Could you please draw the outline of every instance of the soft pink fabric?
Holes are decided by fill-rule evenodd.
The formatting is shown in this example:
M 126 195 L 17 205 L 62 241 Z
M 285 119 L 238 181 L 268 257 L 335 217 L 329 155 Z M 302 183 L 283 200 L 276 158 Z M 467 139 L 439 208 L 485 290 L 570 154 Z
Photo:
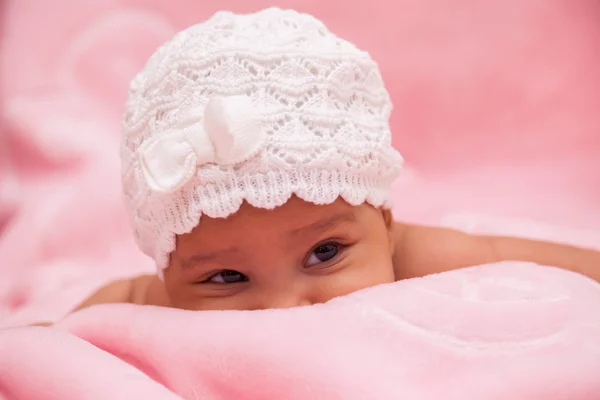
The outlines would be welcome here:
M 483 400 L 526 399 L 563 400 L 597 400 L 600 396 L 600 284 L 562 270 L 512 262 L 481 267 L 371 288 L 323 305 L 293 309 L 250 312 L 197 312 L 128 305 L 101 305 L 73 314 L 54 328 L 35 327 L 0 330 L 0 392 L 11 399 L 173 399 L 176 394 L 186 399 L 408 399 Z
M 118 359 L 132 360 L 150 376 L 187 398 L 202 398 L 202 389 L 215 398 L 281 398 L 279 390 L 291 389 L 290 398 L 385 398 L 399 392 L 408 398 L 490 398 L 600 399 L 598 354 L 598 289 L 581 277 L 509 264 L 391 285 L 312 309 L 232 315 L 183 313 L 175 310 L 141 310 L 115 306 L 99 307 L 71 317 L 61 326 L 99 346 L 109 348 L 117 357 L 107 354 L 67 333 L 52 329 L 25 328 L 0 331 L 0 389 L 19 398 L 128 398 L 176 398 L 172 393 Z M 316 14 L 336 32 L 370 51 L 380 63 L 396 107 L 392 122 L 396 141 L 410 168 L 397 186 L 395 216 L 406 220 L 432 222 L 462 228 L 556 239 L 595 246 L 600 228 L 600 63 L 600 3 L 594 0 L 468 1 L 436 2 L 371 0 L 367 2 L 283 0 L 277 4 Z M 152 264 L 135 249 L 120 200 L 118 149 L 120 112 L 129 79 L 154 49 L 176 31 L 222 8 L 249 12 L 273 3 L 259 0 L 195 1 L 90 0 L 8 1 L 0 2 L 0 107 L 0 326 L 11 326 L 60 317 L 93 290 L 110 279 L 152 270 Z M 451 342 L 426 332 L 440 330 L 460 339 Z M 518 348 L 487 343 L 507 339 L 524 345 Z M 496 302 L 481 304 L 474 300 L 489 293 Z M 227 376 L 240 384 L 225 383 Z

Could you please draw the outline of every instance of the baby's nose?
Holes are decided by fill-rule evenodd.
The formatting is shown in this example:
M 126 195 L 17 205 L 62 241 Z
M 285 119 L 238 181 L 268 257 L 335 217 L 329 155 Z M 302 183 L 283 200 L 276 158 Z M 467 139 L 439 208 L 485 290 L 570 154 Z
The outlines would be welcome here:
M 297 307 L 303 306 L 307 306 L 312 304 L 312 302 L 303 296 L 296 295 L 291 293 L 283 293 L 271 297 L 265 301 L 265 309 L 277 309 Z

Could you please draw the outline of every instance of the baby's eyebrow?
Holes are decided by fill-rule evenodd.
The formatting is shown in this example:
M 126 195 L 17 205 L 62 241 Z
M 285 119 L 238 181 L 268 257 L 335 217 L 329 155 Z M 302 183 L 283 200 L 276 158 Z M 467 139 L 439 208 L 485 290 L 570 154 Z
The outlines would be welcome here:
M 314 222 L 302 227 L 292 229 L 288 233 L 289 236 L 297 236 L 311 232 L 320 232 L 329 230 L 341 224 L 348 223 L 353 223 L 357 220 L 352 210 L 347 212 L 339 213 L 320 220 Z
M 234 257 L 239 257 L 240 253 L 239 249 L 235 247 L 225 249 L 207 253 L 194 254 L 181 260 L 180 263 L 182 269 L 188 269 L 203 263 L 213 262 L 218 261 L 216 262 L 225 263 L 221 260 Z

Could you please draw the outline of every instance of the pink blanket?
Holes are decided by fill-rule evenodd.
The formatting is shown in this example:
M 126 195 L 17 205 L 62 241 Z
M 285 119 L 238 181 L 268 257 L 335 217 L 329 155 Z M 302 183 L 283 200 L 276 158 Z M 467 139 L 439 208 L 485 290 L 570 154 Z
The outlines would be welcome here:
M 129 399 L 133 398 L 162 399 L 183 398 L 194 399 L 383 399 L 400 398 L 423 399 L 499 399 L 592 400 L 600 397 L 600 285 L 568 272 L 511 262 L 373 288 L 323 305 L 297 309 L 256 312 L 195 312 L 131 306 L 98 306 L 70 316 L 55 329 L 25 328 L 0 331 L 0 389 L 9 399 Z
M 119 305 L 97 306 L 69 316 L 55 328 L 19 328 L 0 331 L 0 392 L 10 399 L 202 399 L 447 399 L 500 399 L 597 400 L 600 396 L 600 285 L 572 273 L 521 263 L 503 263 L 372 288 L 319 306 L 256 312 L 193 312 L 170 309 Z
M 55 328 L 13 328 L 36 321 L 60 320 L 71 307 L 109 280 L 152 270 L 151 263 L 135 249 L 121 204 L 118 169 L 119 118 L 127 82 L 153 50 L 177 30 L 205 18 L 219 7 L 246 12 L 272 4 L 265 0 L 226 0 L 218 3 L 188 0 L 70 0 L 36 1 L 8 0 L 0 3 L 0 105 L 2 109 L 0 128 L 0 399 L 160 398 L 239 399 L 301 398 L 330 399 L 600 399 L 599 286 L 573 274 L 516 263 L 480 267 L 372 289 L 321 306 L 295 310 L 242 313 L 198 313 L 123 306 L 100 306 L 68 317 Z M 370 51 L 379 60 L 396 107 L 392 122 L 396 141 L 410 168 L 398 184 L 395 215 L 403 220 L 441 224 L 466 230 L 529 236 L 597 247 L 600 242 L 600 98 L 598 1 L 543 0 L 490 2 L 452 1 L 452 7 L 428 2 L 373 0 L 367 2 L 282 0 L 280 5 L 314 13 L 338 33 Z

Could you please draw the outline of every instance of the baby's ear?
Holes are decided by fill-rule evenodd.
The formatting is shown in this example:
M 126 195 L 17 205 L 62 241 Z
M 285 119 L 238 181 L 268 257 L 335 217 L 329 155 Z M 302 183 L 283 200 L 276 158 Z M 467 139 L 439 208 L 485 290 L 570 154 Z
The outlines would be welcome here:
M 381 209 L 382 214 L 384 221 L 385 224 L 388 230 L 393 230 L 394 224 L 392 213 L 389 209 Z
M 392 257 L 393 259 L 396 253 L 397 239 L 397 226 L 398 224 L 394 222 L 393 216 L 391 211 L 387 209 L 381 209 L 381 210 L 385 225 L 387 229 L 390 249 Z

